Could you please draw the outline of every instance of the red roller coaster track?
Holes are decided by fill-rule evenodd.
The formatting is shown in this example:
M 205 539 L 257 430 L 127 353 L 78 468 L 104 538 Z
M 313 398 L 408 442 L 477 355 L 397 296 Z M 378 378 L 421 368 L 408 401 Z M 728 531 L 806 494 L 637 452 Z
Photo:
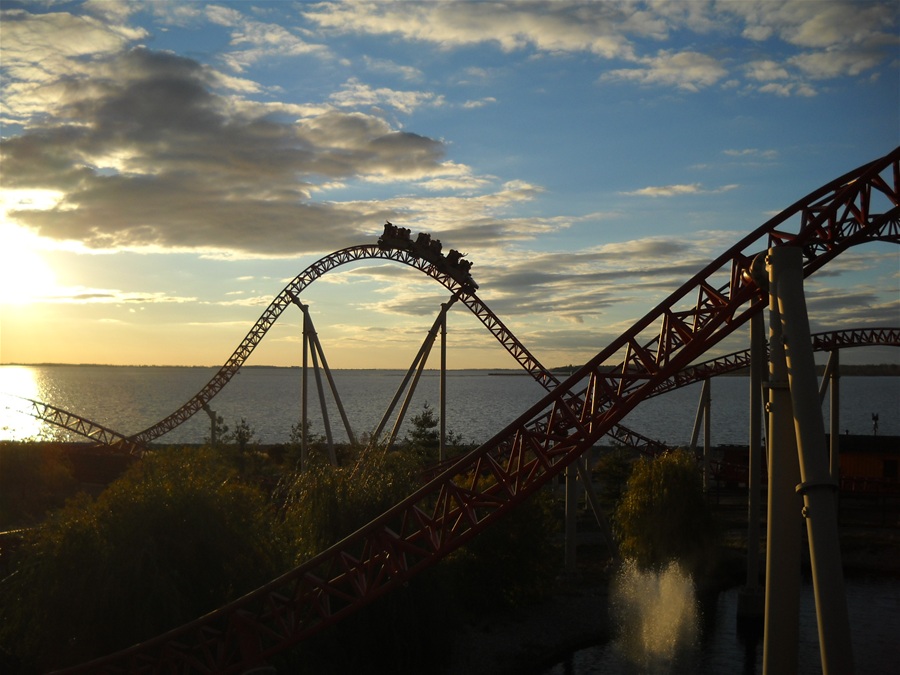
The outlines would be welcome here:
M 237 673 L 264 662 L 267 658 L 329 626 L 395 588 L 458 547 L 531 495 L 602 437 L 633 408 L 764 307 L 766 300 L 746 273 L 756 255 L 772 247 L 799 246 L 805 253 L 804 273 L 808 276 L 852 245 L 875 241 L 900 242 L 900 148 L 847 174 L 808 195 L 752 232 L 706 267 L 491 440 L 465 456 L 389 511 L 302 565 L 211 614 L 134 647 L 75 668 L 68 672 L 139 673 L 165 672 Z M 221 372 L 244 360 L 263 333 L 252 331 Z M 273 314 L 256 325 L 274 320 L 293 297 L 287 288 Z M 624 351 L 624 359 L 612 370 L 606 364 Z M 404 261 L 417 267 L 421 260 Z M 451 278 L 445 284 L 457 291 Z M 646 343 L 641 336 L 656 335 Z

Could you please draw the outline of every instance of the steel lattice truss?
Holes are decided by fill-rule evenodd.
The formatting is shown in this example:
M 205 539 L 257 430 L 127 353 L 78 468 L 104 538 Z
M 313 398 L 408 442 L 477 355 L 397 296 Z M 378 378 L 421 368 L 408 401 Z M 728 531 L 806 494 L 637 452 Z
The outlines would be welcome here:
M 376 245 L 363 245 L 343 249 L 318 260 L 294 278 L 270 304 L 226 362 L 201 391 L 177 410 L 152 426 L 118 443 L 118 448 L 140 454 L 146 444 L 177 427 L 198 412 L 231 380 L 284 311 L 290 304 L 299 304 L 300 293 L 314 281 L 336 267 L 361 260 L 382 259 L 397 261 L 415 268 L 436 280 L 462 301 L 524 369 L 547 388 L 558 382 L 484 303 L 458 281 L 412 251 L 380 247 Z
M 815 352 L 832 351 L 837 349 L 877 345 L 884 346 L 900 346 L 900 329 L 894 328 L 877 327 L 850 329 L 817 333 L 811 336 L 812 347 Z M 648 397 L 659 395 L 680 387 L 720 375 L 736 371 L 750 366 L 750 349 L 721 356 L 702 363 L 692 365 L 680 371 L 648 393 Z
M 29 414 L 37 418 L 63 428 L 90 439 L 102 445 L 109 446 L 124 441 L 126 437 L 115 431 L 83 417 L 58 407 L 30 399 L 23 399 L 29 403 L 31 408 Z
M 487 443 L 473 451 L 383 515 L 294 570 L 213 613 L 141 645 L 77 668 L 73 672 L 136 673 L 236 673 L 248 668 L 327 627 L 397 587 L 473 537 L 560 473 L 641 401 L 762 309 L 767 300 L 745 273 L 756 255 L 773 246 L 802 246 L 807 257 L 803 268 L 807 276 L 852 245 L 875 241 L 900 242 L 900 148 L 829 183 L 776 216 L 724 253 Z M 623 352 L 624 358 L 613 371 L 607 363 Z

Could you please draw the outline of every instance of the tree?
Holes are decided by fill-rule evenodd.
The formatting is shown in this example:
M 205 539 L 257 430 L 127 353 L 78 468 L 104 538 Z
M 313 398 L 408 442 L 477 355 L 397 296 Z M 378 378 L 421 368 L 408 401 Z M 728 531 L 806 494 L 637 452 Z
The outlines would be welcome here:
M 0 644 L 31 667 L 44 671 L 88 660 L 155 636 L 214 609 L 270 579 L 286 567 L 281 541 L 261 492 L 240 482 L 236 473 L 211 449 L 183 449 L 155 452 L 134 465 L 95 500 L 82 493 L 30 535 L 13 573 L 0 586 Z
M 5 442 L 0 444 L 0 518 L 0 529 L 30 526 L 43 519 L 47 511 L 61 507 L 66 499 L 74 494 L 77 486 L 73 476 L 71 463 L 60 448 L 51 444 Z
M 622 446 L 615 446 L 601 455 L 594 466 L 593 471 L 601 486 L 600 497 L 606 506 L 616 506 L 621 498 L 631 470 L 632 458 L 632 453 Z
M 422 411 L 417 415 L 411 418 L 410 422 L 411 426 L 406 435 L 406 440 L 409 445 L 421 454 L 427 456 L 435 454 L 440 442 L 439 421 L 429 403 L 425 401 Z
M 623 555 L 634 559 L 641 568 L 659 570 L 672 560 L 677 560 L 696 574 L 710 562 L 715 550 L 716 538 L 712 514 L 703 492 L 702 481 L 695 458 L 686 450 L 676 450 L 651 459 L 643 458 L 635 462 L 623 496 L 615 512 L 615 529 Z

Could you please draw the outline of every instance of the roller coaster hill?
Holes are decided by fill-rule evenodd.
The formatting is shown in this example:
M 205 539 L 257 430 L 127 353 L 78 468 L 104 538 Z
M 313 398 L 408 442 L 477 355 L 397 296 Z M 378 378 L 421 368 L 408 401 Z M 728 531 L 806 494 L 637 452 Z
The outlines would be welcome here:
M 264 665 L 271 657 L 339 622 L 406 583 L 506 515 L 577 461 L 604 436 L 615 431 L 626 415 L 644 400 L 681 385 L 694 363 L 748 321 L 757 325 L 774 292 L 764 274 L 780 257 L 788 257 L 800 280 L 816 272 L 850 247 L 875 242 L 900 243 L 900 147 L 816 189 L 751 232 L 681 286 L 562 382 L 542 366 L 477 296 L 468 261 L 455 250 L 444 256 L 439 242 L 422 233 L 413 241 L 408 230 L 387 223 L 377 246 L 361 246 L 339 251 L 299 274 L 273 302 L 208 386 L 180 410 L 139 435 L 111 438 L 109 443 L 129 450 L 163 434 L 199 410 L 227 383 L 287 305 L 300 304 L 299 292 L 328 269 L 361 258 L 385 258 L 413 266 L 445 286 L 456 300 L 473 312 L 528 373 L 545 387 L 547 394 L 480 447 L 451 460 L 415 492 L 360 529 L 262 587 L 199 619 L 145 642 L 66 671 L 76 673 L 243 673 Z M 812 490 L 829 481 L 804 481 L 803 490 Z M 792 495 L 799 480 L 788 487 Z
M 411 240 L 411 232 L 408 228 L 398 227 L 387 221 L 384 227 L 384 231 L 378 242 L 379 248 L 386 250 L 391 248 L 410 251 L 415 255 L 435 265 L 439 271 L 449 275 L 461 284 L 463 292 L 474 293 L 478 286 L 474 281 L 470 273 L 472 263 L 464 258 L 465 255 L 452 248 L 446 256 L 443 255 L 441 241 L 424 232 L 420 232 L 415 240 Z

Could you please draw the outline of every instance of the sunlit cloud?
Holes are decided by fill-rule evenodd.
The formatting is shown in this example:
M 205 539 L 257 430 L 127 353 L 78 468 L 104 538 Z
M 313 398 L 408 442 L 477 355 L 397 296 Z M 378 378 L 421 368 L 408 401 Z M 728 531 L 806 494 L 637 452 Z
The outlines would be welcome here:
M 646 85 L 660 85 L 671 86 L 691 92 L 696 92 L 703 88 L 716 84 L 725 78 L 728 72 L 716 59 L 708 55 L 696 52 L 675 52 L 661 51 L 657 56 L 638 59 L 638 67 L 615 69 L 603 73 L 600 78 L 600 82 L 617 81 L 628 81 Z
M 621 194 L 629 196 L 668 197 L 687 195 L 694 195 L 717 194 L 730 191 L 739 187 L 738 185 L 732 184 L 710 189 L 705 188 L 699 183 L 692 184 L 677 184 L 661 186 L 650 186 L 631 191 L 622 192 Z
M 444 97 L 430 92 L 398 91 L 387 88 L 373 88 L 354 78 L 344 84 L 341 91 L 336 92 L 330 96 L 330 100 L 339 106 L 353 108 L 364 106 L 383 106 L 392 107 L 403 113 L 409 113 L 422 106 L 429 106 L 438 107 L 444 105 Z

